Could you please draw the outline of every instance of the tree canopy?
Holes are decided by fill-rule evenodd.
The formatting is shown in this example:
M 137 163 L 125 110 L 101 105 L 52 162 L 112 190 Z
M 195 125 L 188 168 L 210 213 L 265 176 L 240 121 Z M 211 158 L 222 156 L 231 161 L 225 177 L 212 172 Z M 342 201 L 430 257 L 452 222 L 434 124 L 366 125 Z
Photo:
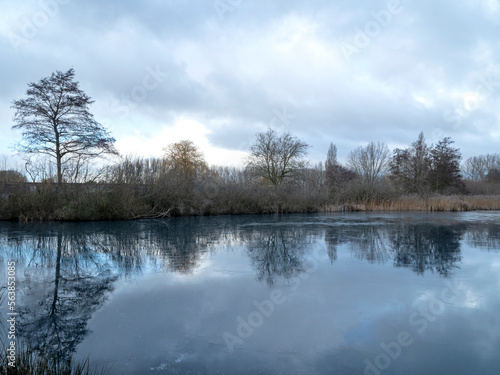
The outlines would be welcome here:
M 430 183 L 433 190 L 443 193 L 450 189 L 454 189 L 463 190 L 464 187 L 461 175 L 460 166 L 461 154 L 459 149 L 450 147 L 453 142 L 450 137 L 445 137 L 440 141 L 430 150 L 430 154 L 432 166 L 430 174 Z
M 265 179 L 275 186 L 279 186 L 285 181 L 294 179 L 306 165 L 308 163 L 303 159 L 307 154 L 308 144 L 292 135 L 289 131 L 280 135 L 273 129 L 269 129 L 265 132 L 256 133 L 256 141 L 251 148 L 251 153 L 246 163 L 247 167 L 254 176 Z
M 417 140 L 413 142 L 410 148 L 404 149 L 395 149 L 391 160 L 389 164 L 391 176 L 396 183 L 405 191 L 410 193 L 425 194 L 429 189 L 429 176 L 431 168 L 431 160 L 428 146 L 426 144 L 423 132 L 421 132 Z
M 26 182 L 27 180 L 25 176 L 21 173 L 20 172 L 15 170 L 10 169 L 8 170 L 0 170 L 0 182 Z
M 17 150 L 26 155 L 46 155 L 56 160 L 57 168 L 57 180 L 60 185 L 63 179 L 63 168 L 77 160 L 78 164 L 83 160 L 106 154 L 117 154 L 114 144 L 115 140 L 103 126 L 97 122 L 89 111 L 89 107 L 94 101 L 79 88 L 79 83 L 74 81 L 75 73 L 72 68 L 65 72 L 57 71 L 49 77 L 43 78 L 37 83 L 29 82 L 26 98 L 14 101 L 12 107 L 16 111 L 13 120 L 16 124 L 11 128 L 22 131 L 22 140 L 17 145 Z
M 348 165 L 356 174 L 360 176 L 364 184 L 369 188 L 373 188 L 374 184 L 385 174 L 389 160 L 390 154 L 388 147 L 385 143 L 377 142 L 370 142 L 367 146 L 363 147 L 361 146 L 353 151 L 351 151 L 348 157 Z
M 460 165 L 461 155 L 459 150 L 451 147 L 453 141 L 448 137 L 442 139 L 435 145 L 427 147 L 423 133 L 420 133 L 418 139 L 412 143 L 411 147 L 404 149 L 395 149 L 390 164 L 390 168 L 391 178 L 402 191 L 409 193 L 425 194 L 432 191 L 444 193 L 455 190 L 463 190 L 463 186 L 462 177 L 460 171 Z
M 163 150 L 165 154 L 164 159 L 168 168 L 179 172 L 185 177 L 194 175 L 201 172 L 206 171 L 208 167 L 203 154 L 193 142 L 188 140 L 183 140 L 179 142 L 171 144 Z

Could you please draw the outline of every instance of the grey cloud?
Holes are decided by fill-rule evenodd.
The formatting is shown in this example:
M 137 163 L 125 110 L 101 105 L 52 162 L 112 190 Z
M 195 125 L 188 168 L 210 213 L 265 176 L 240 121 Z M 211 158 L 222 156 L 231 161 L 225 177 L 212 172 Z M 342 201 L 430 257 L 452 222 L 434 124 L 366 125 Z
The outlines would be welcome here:
M 96 100 L 97 113 L 119 129 L 119 137 L 135 131 L 131 118 L 144 123 L 144 134 L 154 134 L 155 126 L 169 124 L 179 115 L 191 116 L 206 124 L 210 131 L 208 138 L 215 146 L 241 150 L 247 150 L 254 134 L 272 124 L 281 129 L 288 129 L 312 145 L 310 156 L 312 160 L 324 160 L 329 141 L 337 143 L 340 158 L 358 145 L 377 140 L 396 145 L 410 144 L 422 130 L 429 139 L 436 128 L 453 137 L 466 156 L 496 151 L 491 135 L 498 127 L 499 111 L 494 104 L 500 96 L 500 84 L 494 84 L 487 97 L 456 126 L 444 118 L 446 113 L 464 104 L 460 93 L 475 91 L 481 77 L 493 73 L 500 79 L 498 39 L 500 22 L 478 3 L 440 1 L 429 3 L 401 0 L 403 8 L 367 47 L 362 49 L 348 62 L 343 58 L 341 46 L 374 18 L 373 13 L 387 8 L 388 1 L 365 2 L 299 1 L 243 1 L 219 17 L 212 1 L 119 2 L 93 0 L 83 3 L 71 2 L 61 7 L 59 14 L 19 52 L 14 51 L 5 35 L 0 40 L 2 87 L 0 108 L 8 108 L 10 102 L 24 93 L 28 82 L 37 80 L 55 71 L 74 67 L 83 89 Z M 133 102 L 125 116 L 122 107 L 135 88 L 141 86 L 148 71 L 157 67 L 169 74 L 141 100 Z M 272 122 L 274 111 L 285 108 L 296 117 L 286 123 Z M 12 114 L 3 112 L 0 128 L 5 134 L 11 125 L 7 120 Z M 301 19 L 305 25 L 293 24 Z

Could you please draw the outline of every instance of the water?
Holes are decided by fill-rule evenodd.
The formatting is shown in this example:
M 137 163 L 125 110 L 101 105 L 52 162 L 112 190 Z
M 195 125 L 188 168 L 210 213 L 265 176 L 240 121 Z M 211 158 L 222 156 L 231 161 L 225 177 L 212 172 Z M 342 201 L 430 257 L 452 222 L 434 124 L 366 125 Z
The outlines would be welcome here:
M 0 223 L 0 278 L 7 280 L 7 262 L 16 261 L 16 290 L 17 334 L 39 349 L 80 359 L 90 358 L 92 364 L 112 366 L 110 374 L 488 374 L 498 374 L 500 370 L 500 212 L 470 212 L 466 213 L 367 213 L 183 218 L 124 222 L 19 224 Z M 8 317 L 5 297 L 1 311 L 4 322 Z

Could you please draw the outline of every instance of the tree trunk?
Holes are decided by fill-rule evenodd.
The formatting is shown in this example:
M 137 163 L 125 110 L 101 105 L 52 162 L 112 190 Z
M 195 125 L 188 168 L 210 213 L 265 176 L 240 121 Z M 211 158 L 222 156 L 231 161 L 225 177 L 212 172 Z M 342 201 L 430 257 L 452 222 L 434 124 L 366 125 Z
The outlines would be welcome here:
M 56 146 L 55 144 L 56 150 L 57 172 L 57 184 L 60 186 L 62 183 L 62 158 L 60 150 L 59 134 L 58 134 L 56 130 Z
M 56 263 L 55 278 L 54 293 L 53 300 L 51 308 L 51 313 L 49 314 L 54 315 L 56 312 L 56 307 L 58 299 L 58 293 L 60 277 L 61 260 L 62 252 L 62 234 L 58 232 L 57 239 L 57 254 Z

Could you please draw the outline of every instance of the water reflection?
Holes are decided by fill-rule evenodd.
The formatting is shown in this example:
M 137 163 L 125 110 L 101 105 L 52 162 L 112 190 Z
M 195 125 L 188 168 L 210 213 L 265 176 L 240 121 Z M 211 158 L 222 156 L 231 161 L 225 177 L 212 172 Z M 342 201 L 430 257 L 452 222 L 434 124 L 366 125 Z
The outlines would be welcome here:
M 254 230 L 246 235 L 247 241 L 247 252 L 252 264 L 256 271 L 256 279 L 261 282 L 265 282 L 270 286 L 276 285 L 277 279 L 288 280 L 304 272 L 304 253 L 307 245 L 311 243 L 312 239 L 304 234 L 302 230 L 298 230 L 293 228 L 280 227 L 270 229 L 266 227 Z
M 484 231 L 480 227 L 463 224 L 444 225 L 440 224 L 424 224 L 404 222 L 398 222 L 390 224 L 381 224 L 365 226 L 337 226 L 325 228 L 325 241 L 332 264 L 337 258 L 337 248 L 345 243 L 355 258 L 374 264 L 386 263 L 392 260 L 395 267 L 406 267 L 418 274 L 423 275 L 426 271 L 435 272 L 443 276 L 449 276 L 451 271 L 458 268 L 461 260 L 460 249 L 460 241 L 466 233 L 470 236 L 477 236 L 478 231 Z M 492 244 L 491 238 L 487 238 L 483 241 Z
M 29 342 L 33 349 L 62 357 L 70 355 L 85 336 L 87 323 L 94 313 L 106 300 L 107 294 L 113 290 L 113 283 L 119 277 L 111 273 L 109 264 L 103 262 L 99 254 L 93 251 L 82 237 L 59 232 L 46 236 L 40 235 L 20 241 L 16 238 L 13 252 L 18 255 L 18 269 L 23 268 L 23 280 L 18 285 L 18 322 L 17 327 L 19 335 L 29 338 Z M 20 262 L 19 257 L 24 255 Z
M 337 255 L 338 247 L 344 244 L 349 243 L 349 239 L 345 232 L 345 226 L 329 226 L 325 228 L 324 240 L 326 244 L 327 248 L 328 256 L 332 265 L 337 259 Z
M 472 230 L 467 230 L 464 235 L 466 242 L 469 246 L 476 247 L 484 250 L 493 251 L 500 251 L 500 226 L 495 223 L 487 223 L 482 225 L 478 225 Z
M 418 274 L 422 275 L 427 271 L 436 272 L 443 276 L 448 276 L 452 270 L 458 268 L 461 260 L 460 245 L 460 241 L 466 230 L 466 225 L 460 225 L 448 226 L 440 225 L 421 224 L 417 225 L 402 225 L 398 231 L 389 231 L 389 239 L 390 245 L 394 253 L 394 267 L 408 267 Z
M 87 326 L 95 311 L 104 305 L 111 294 L 117 281 L 123 278 L 135 278 L 150 272 L 165 272 L 187 276 L 195 274 L 210 254 L 226 249 L 243 247 L 258 282 L 268 286 L 286 285 L 288 280 L 305 272 L 305 264 L 314 246 L 324 247 L 332 264 L 338 262 L 338 252 L 344 251 L 356 259 L 372 264 L 389 264 L 408 269 L 419 275 L 432 272 L 447 278 L 460 267 L 462 258 L 461 249 L 463 239 L 469 246 L 490 250 L 500 249 L 500 227 L 495 224 L 444 222 L 425 223 L 400 220 L 373 220 L 361 217 L 290 215 L 279 218 L 256 216 L 232 218 L 187 218 L 151 221 L 111 223 L 51 224 L 21 224 L 5 223 L 0 230 L 0 261 L 5 265 L 7 261 L 16 260 L 20 277 L 18 289 L 19 307 L 19 335 L 29 338 L 32 348 L 64 356 L 72 354 L 88 332 Z M 4 278 L 6 267 L 1 267 Z

